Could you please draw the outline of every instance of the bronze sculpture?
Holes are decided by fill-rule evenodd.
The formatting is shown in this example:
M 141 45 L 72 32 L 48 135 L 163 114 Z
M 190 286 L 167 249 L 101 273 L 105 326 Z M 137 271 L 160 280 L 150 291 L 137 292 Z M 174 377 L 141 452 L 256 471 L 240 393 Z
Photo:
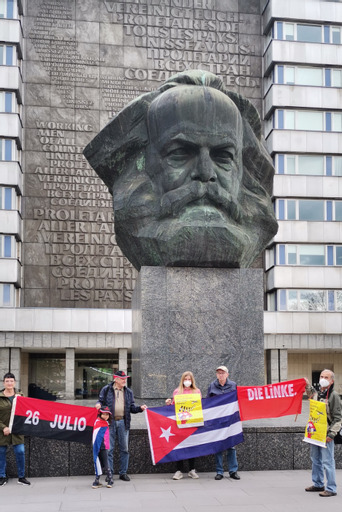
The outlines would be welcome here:
M 249 267 L 278 231 L 271 199 L 274 170 L 272 162 L 261 141 L 261 123 L 257 111 L 248 100 L 224 88 L 222 81 L 215 75 L 202 71 L 190 71 L 173 76 L 157 90 L 140 96 L 120 112 L 86 147 L 84 153 L 89 162 L 108 187 L 113 196 L 117 242 L 125 255 L 137 269 L 144 265 L 150 266 Z

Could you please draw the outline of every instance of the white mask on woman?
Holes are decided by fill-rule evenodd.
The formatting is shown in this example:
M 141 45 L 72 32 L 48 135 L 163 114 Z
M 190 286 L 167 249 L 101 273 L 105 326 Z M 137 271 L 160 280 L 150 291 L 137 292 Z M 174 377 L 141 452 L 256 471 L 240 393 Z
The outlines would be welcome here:
M 192 381 L 190 380 L 184 380 L 183 384 L 185 388 L 186 387 L 187 388 L 191 387 Z

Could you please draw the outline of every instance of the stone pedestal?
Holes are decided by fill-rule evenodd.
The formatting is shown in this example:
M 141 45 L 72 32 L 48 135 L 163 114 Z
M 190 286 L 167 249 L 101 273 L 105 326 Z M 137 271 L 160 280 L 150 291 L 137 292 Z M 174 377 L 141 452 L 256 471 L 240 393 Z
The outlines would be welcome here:
M 263 299 L 263 269 L 243 269 L 142 267 L 136 285 L 133 296 L 133 337 L 132 354 L 133 390 L 136 397 L 146 399 L 163 399 L 170 396 L 179 383 L 181 374 L 188 369 L 193 372 L 198 386 L 205 397 L 210 382 L 215 379 L 215 370 L 218 365 L 224 364 L 229 368 L 230 378 L 240 385 L 264 385 Z

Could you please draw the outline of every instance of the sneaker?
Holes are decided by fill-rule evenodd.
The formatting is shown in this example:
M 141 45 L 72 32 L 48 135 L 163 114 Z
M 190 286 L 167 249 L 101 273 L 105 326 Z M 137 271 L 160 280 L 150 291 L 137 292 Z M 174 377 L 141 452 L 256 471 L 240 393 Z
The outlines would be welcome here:
M 173 478 L 172 476 L 173 480 L 179 480 L 183 478 L 183 475 L 181 471 L 177 471 L 173 476 Z
M 108 479 L 106 485 L 107 488 L 111 488 L 114 484 L 114 481 L 112 479 Z
M 332 497 L 337 495 L 337 493 L 336 492 L 332 492 L 327 490 L 323 490 L 325 491 L 319 493 L 319 496 L 322 497 Z
M 6 484 L 8 480 L 6 477 L 0 477 L 0 486 L 2 486 L 6 485 Z
M 102 487 L 102 483 L 101 485 L 99 478 L 96 478 L 92 485 L 93 490 L 94 489 L 100 488 Z
M 193 469 L 189 471 L 188 475 L 190 478 L 197 479 L 199 478 L 198 474 L 197 474 L 195 469 Z
M 324 491 L 324 487 L 317 487 L 313 485 L 311 486 L 310 486 L 306 488 L 305 489 L 306 492 L 319 492 Z
M 19 478 L 17 483 L 23 485 L 31 485 L 31 484 L 24 476 L 23 478 Z
M 217 475 L 216 473 L 215 480 L 220 480 L 224 478 L 224 476 L 223 475 L 218 473 Z

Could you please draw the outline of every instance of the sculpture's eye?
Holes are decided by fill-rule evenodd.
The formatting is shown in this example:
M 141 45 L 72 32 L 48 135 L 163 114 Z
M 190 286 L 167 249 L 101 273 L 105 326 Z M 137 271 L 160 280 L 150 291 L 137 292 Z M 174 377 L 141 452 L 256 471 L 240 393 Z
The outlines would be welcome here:
M 211 149 L 210 154 L 211 159 L 217 163 L 219 164 L 222 163 L 222 164 L 231 163 L 231 161 L 234 161 L 234 156 L 233 152 L 229 149 L 225 147 L 221 148 L 215 148 Z
M 171 163 L 173 162 L 176 163 L 181 163 L 186 161 L 192 158 L 194 155 L 195 150 L 192 145 L 184 144 L 177 144 L 177 145 L 170 147 L 166 155 L 167 160 Z

